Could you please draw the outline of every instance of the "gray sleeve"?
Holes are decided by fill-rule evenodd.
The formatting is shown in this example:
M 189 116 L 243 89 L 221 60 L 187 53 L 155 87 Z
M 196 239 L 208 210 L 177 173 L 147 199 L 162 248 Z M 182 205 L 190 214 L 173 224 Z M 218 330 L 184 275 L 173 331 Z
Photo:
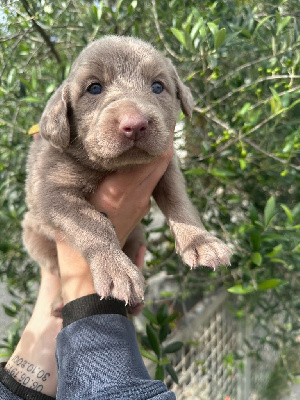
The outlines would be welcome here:
M 164 384 L 160 381 L 151 379 L 144 365 L 139 349 L 133 324 L 124 316 L 116 314 L 92 315 L 76 321 L 68 325 L 58 334 L 57 341 L 56 354 L 58 367 L 59 381 L 57 396 L 57 400 L 83 400 L 97 399 L 106 400 L 140 400 L 175 400 L 174 392 L 169 392 Z

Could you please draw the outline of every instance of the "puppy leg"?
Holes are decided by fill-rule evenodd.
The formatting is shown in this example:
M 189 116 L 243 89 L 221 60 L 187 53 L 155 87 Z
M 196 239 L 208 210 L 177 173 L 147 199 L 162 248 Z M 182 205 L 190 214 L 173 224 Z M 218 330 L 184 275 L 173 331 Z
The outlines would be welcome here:
M 48 269 L 52 273 L 58 276 L 59 274 L 58 262 L 56 246 L 55 242 L 46 237 L 41 230 L 41 225 L 36 222 L 29 211 L 25 216 L 25 218 L 22 224 L 23 226 L 23 242 L 27 250 L 30 255 L 40 266 L 40 267 Z
M 142 274 L 123 252 L 120 247 L 119 242 L 110 220 L 98 212 L 86 201 L 78 191 L 63 187 L 64 188 L 57 188 L 47 191 L 48 195 L 46 204 L 39 203 L 40 208 L 44 207 L 39 213 L 47 219 L 43 222 L 51 227 L 65 238 L 67 242 L 71 243 L 74 248 L 78 250 L 88 263 L 90 267 L 96 292 L 102 297 L 112 296 L 129 303 L 142 299 L 144 294 L 144 279 Z
M 129 258 L 134 264 L 136 259 L 140 246 L 145 245 L 146 241 L 145 240 L 145 234 L 144 229 L 142 224 L 139 224 L 131 233 L 128 238 L 122 250 Z M 61 311 L 64 304 L 61 291 L 59 291 L 55 297 L 51 307 L 51 314 L 57 317 L 61 317 Z M 139 302 L 129 305 L 127 305 L 127 309 L 128 313 L 132 315 L 136 315 L 140 312 L 143 307 L 143 302 Z
M 175 154 L 166 172 L 157 186 L 153 195 L 158 205 L 166 217 L 176 242 L 176 250 L 181 256 L 184 262 L 191 267 L 195 267 L 201 265 L 214 268 L 219 265 L 230 265 L 230 259 L 231 250 L 221 241 L 206 231 L 202 224 L 197 212 L 186 193 L 184 178 L 180 170 L 178 163 L 177 157 Z
M 144 226 L 140 223 L 131 233 L 128 238 L 122 250 L 129 258 L 135 265 L 137 261 L 137 257 L 141 247 L 146 245 L 146 242 Z M 144 306 L 144 302 L 140 300 L 135 300 L 137 301 L 131 303 L 127 305 L 127 311 L 129 315 L 135 316 L 139 314 L 142 310 Z M 138 267 L 141 268 L 141 266 Z

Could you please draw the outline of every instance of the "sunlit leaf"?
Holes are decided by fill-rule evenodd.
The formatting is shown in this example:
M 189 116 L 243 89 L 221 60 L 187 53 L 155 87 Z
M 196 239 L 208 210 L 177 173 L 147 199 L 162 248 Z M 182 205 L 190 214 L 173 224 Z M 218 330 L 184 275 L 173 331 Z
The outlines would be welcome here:
M 170 27 L 171 31 L 178 41 L 186 48 L 186 44 L 184 32 L 181 31 L 177 29 L 172 27 L 171 29 Z
M 273 218 L 276 214 L 276 204 L 275 199 L 273 196 L 269 198 L 266 204 L 264 211 L 264 227 L 267 228 Z
M 223 28 L 219 30 L 214 34 L 214 46 L 216 50 L 222 45 L 225 39 L 226 35 L 226 30 L 227 29 Z
M 292 224 L 293 222 L 293 218 L 292 211 L 284 204 L 279 205 L 281 206 L 281 207 L 285 212 L 287 216 L 289 223 Z
M 275 257 L 282 251 L 283 247 L 283 246 L 284 245 L 280 244 L 276 246 L 275 246 L 271 252 L 266 255 L 267 257 L 271 258 Z
M 284 282 L 280 279 L 271 279 L 258 283 L 257 287 L 258 289 L 259 290 L 268 290 L 278 286 L 279 285 L 283 283 Z
M 205 169 L 201 168 L 194 168 L 192 169 L 187 170 L 183 173 L 186 175 L 203 175 L 207 174 L 207 171 Z
M 239 284 L 234 286 L 228 289 L 229 292 L 234 294 L 243 295 L 248 294 L 254 291 L 255 290 L 254 287 L 250 285 L 245 287 Z
M 262 264 L 262 257 L 260 253 L 258 252 L 254 252 L 251 257 L 252 262 L 256 265 L 259 266 Z
M 159 361 L 157 357 L 148 351 L 142 348 L 140 348 L 141 355 L 146 358 L 156 363 L 157 364 L 159 364 Z

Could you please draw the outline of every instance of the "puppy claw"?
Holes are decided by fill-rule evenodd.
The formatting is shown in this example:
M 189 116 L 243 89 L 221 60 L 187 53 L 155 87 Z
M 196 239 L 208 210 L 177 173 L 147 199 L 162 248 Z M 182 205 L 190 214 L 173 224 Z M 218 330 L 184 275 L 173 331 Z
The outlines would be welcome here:
M 221 265 L 230 266 L 230 256 L 232 252 L 230 248 L 217 238 L 207 233 L 204 236 L 203 231 L 197 232 L 194 227 L 192 231 L 189 235 L 186 231 L 184 236 L 178 235 L 176 237 L 176 247 L 183 260 L 183 262 L 192 268 L 196 268 L 198 265 L 209 267 L 215 270 L 215 268 Z
M 144 297 L 145 280 L 142 274 L 134 264 L 121 252 L 116 252 L 116 254 L 111 253 L 112 259 L 103 261 L 103 260 L 92 261 L 91 265 L 95 263 L 96 266 L 102 265 L 101 270 L 91 268 L 92 272 L 94 270 L 93 276 L 94 284 L 96 291 L 102 298 L 107 297 L 113 297 L 118 299 L 124 301 L 126 305 L 131 303 L 140 302 Z

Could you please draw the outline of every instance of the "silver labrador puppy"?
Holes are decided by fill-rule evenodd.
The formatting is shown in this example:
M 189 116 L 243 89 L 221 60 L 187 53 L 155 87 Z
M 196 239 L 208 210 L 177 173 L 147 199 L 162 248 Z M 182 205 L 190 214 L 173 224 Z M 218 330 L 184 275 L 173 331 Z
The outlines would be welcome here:
M 191 116 L 193 103 L 190 91 L 180 80 L 172 63 L 149 44 L 135 38 L 110 36 L 93 42 L 84 49 L 74 63 L 69 76 L 51 97 L 42 115 L 40 123 L 40 138 L 33 142 L 28 159 L 27 196 L 28 212 L 23 223 L 24 231 L 24 242 L 31 256 L 40 264 L 58 273 L 57 253 L 54 239 L 56 231 L 80 252 L 90 265 L 96 291 L 101 296 L 114 296 L 128 303 L 135 303 L 144 297 L 144 279 L 141 273 L 121 249 L 112 224 L 107 218 L 93 208 L 86 199 L 104 177 L 111 172 L 132 165 L 147 163 L 156 158 L 168 148 L 180 110 L 187 116 Z M 199 265 L 214 267 L 220 264 L 228 264 L 231 250 L 224 244 L 205 230 L 196 211 L 186 193 L 184 180 L 175 155 L 166 172 L 154 191 L 153 196 L 166 218 L 176 241 L 176 249 L 185 263 L 192 267 Z

